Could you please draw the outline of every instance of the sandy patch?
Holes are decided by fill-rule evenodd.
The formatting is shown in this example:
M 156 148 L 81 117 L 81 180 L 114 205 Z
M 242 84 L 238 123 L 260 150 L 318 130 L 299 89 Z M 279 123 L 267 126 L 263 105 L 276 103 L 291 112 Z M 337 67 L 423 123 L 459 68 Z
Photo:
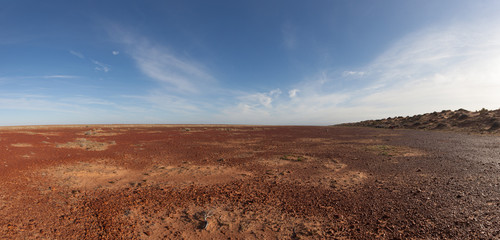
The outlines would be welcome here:
M 356 185 L 363 182 L 367 178 L 367 174 L 360 171 L 348 170 L 347 165 L 336 160 L 332 160 L 322 164 L 324 168 L 318 170 L 318 174 L 311 176 L 310 180 L 308 181 L 309 185 L 320 186 L 334 188 L 344 188 Z
M 60 134 L 56 132 L 41 132 L 25 131 L 17 131 L 17 133 L 30 135 L 34 135 L 51 136 L 59 136 Z
M 339 162 L 340 161 L 334 160 L 332 160 L 322 164 L 329 172 L 334 171 L 338 171 L 346 167 L 347 167 L 347 165 Z
M 347 171 L 343 172 L 339 172 L 338 174 L 332 175 L 328 175 L 324 176 L 319 179 L 318 180 L 318 185 L 326 186 L 330 186 L 332 188 L 336 188 L 338 187 L 343 188 L 356 185 L 361 183 L 368 178 L 367 173 L 356 171 Z
M 151 134 L 164 133 L 163 131 L 144 131 L 140 133 L 148 134 Z
M 11 146 L 16 147 L 31 147 L 34 145 L 27 143 L 14 143 L 16 144 L 11 144 Z
M 198 143 L 201 145 L 212 146 L 222 147 L 230 149 L 231 148 L 235 148 L 243 146 L 246 147 L 252 146 L 256 146 L 264 139 L 262 138 L 253 138 L 249 139 L 232 139 L 225 141 L 212 141 L 202 142 Z
M 327 138 L 298 138 L 297 141 L 308 142 L 328 142 L 332 141 L 331 139 Z
M 107 132 L 101 129 L 92 129 L 78 134 L 78 135 L 91 136 L 114 136 L 123 134 L 124 133 L 111 132 Z
M 30 154 L 26 154 L 21 157 L 25 158 L 30 158 L 34 156 L 36 154 L 33 152 L 28 153 Z
M 106 188 L 125 187 L 130 177 L 134 178 L 138 173 L 122 168 L 115 166 L 99 163 L 85 163 L 81 162 L 73 165 L 64 165 L 49 169 L 46 172 L 54 177 L 59 185 L 71 188 L 72 189 L 84 189 L 86 190 L 102 188 Z
M 266 167 L 266 174 L 271 181 L 287 184 L 292 183 L 302 185 L 331 188 L 346 188 L 361 183 L 367 178 L 367 174 L 363 172 L 350 170 L 347 169 L 347 165 L 335 159 L 325 160 L 320 160 L 316 158 L 304 155 L 287 155 L 272 159 L 258 161 L 258 163 Z
M 251 173 L 236 168 L 223 166 L 204 166 L 184 164 L 179 166 L 153 166 L 148 172 L 147 170 L 144 174 L 150 183 L 158 183 L 170 185 L 187 185 L 191 184 L 204 185 L 208 185 L 231 181 L 233 180 L 246 178 L 252 175 Z
M 296 165 L 300 163 L 307 162 L 311 161 L 311 157 L 299 154 L 286 154 L 288 155 L 284 155 L 276 156 L 270 159 L 265 159 L 259 160 L 256 162 L 264 166 L 273 167 L 281 167 L 289 165 Z
M 263 138 L 259 137 L 254 137 L 250 139 L 249 138 L 241 139 L 233 139 L 228 141 L 227 143 L 231 144 L 240 145 L 256 144 L 261 142 L 262 140 L 263 142 Z
M 321 239 L 327 237 L 324 230 L 334 226 L 345 225 L 345 220 L 341 218 L 336 223 L 332 223 L 328 226 L 317 219 L 311 218 L 297 218 L 288 216 L 284 213 L 275 209 L 271 206 L 266 206 L 263 215 L 261 211 L 243 210 L 235 206 L 231 206 L 223 204 L 210 207 L 202 207 L 194 205 L 174 210 L 173 212 L 160 212 L 152 214 L 145 213 L 139 208 L 132 209 L 126 213 L 123 217 L 132 222 L 136 232 L 140 233 L 140 239 L 161 239 L 167 236 L 179 239 L 228 239 L 228 234 L 236 239 Z
M 81 163 L 69 165 L 63 165 L 45 170 L 44 173 L 53 176 L 59 185 L 75 189 L 83 189 L 87 190 L 98 189 L 109 189 L 131 187 L 142 187 L 159 184 L 166 185 L 184 186 L 193 184 L 202 185 L 206 185 L 215 184 L 240 179 L 251 176 L 251 174 L 235 168 L 219 166 L 202 166 L 192 165 L 170 166 L 154 166 L 144 171 L 134 170 L 103 163 Z
M 83 149 L 85 150 L 92 151 L 102 151 L 108 149 L 108 147 L 112 145 L 116 145 L 116 142 L 112 141 L 108 142 L 99 142 L 88 140 L 84 138 L 79 138 L 74 141 L 75 142 L 70 142 L 62 144 L 57 144 L 56 147 L 59 148 Z
M 0 210 L 1 210 L 7 207 L 7 205 L 5 199 L 5 195 L 0 192 Z

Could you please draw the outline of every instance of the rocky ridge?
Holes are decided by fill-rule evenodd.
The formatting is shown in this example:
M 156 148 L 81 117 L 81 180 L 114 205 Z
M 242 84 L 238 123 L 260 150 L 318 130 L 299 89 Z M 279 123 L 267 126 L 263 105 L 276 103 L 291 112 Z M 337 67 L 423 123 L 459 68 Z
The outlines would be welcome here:
M 343 126 L 356 126 L 382 128 L 395 129 L 410 129 L 433 130 L 458 131 L 460 132 L 483 133 L 500 133 L 500 109 L 494 110 L 488 110 L 484 108 L 478 111 L 470 111 L 463 109 L 459 109 L 454 111 L 450 110 L 444 110 L 440 112 L 435 112 L 404 117 L 400 116 L 376 120 L 369 120 L 353 123 L 340 124 Z

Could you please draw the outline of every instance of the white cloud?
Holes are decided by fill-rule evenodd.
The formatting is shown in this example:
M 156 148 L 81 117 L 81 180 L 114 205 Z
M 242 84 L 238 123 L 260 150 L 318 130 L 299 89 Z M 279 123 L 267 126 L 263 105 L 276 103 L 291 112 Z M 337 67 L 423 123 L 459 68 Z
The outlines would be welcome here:
M 84 59 L 85 57 L 82 53 L 71 50 L 70 49 L 69 53 L 79 58 Z
M 239 106 L 248 109 L 252 108 L 253 109 L 262 107 L 267 108 L 271 108 L 273 100 L 277 98 L 281 95 L 281 90 L 279 89 L 275 89 L 265 93 L 260 93 L 246 94 L 237 98 L 240 100 Z
M 292 98 L 296 97 L 298 92 L 301 91 L 297 89 L 293 89 L 288 92 L 289 93 L 289 97 Z
M 108 72 L 111 70 L 110 66 L 106 64 L 100 62 L 92 59 L 91 61 L 96 65 L 95 70 L 99 71 Z
M 116 27 L 115 27 L 111 33 L 117 40 L 126 45 L 130 54 L 135 61 L 139 69 L 147 76 L 163 84 L 165 87 L 177 92 L 188 93 L 200 93 L 215 82 L 214 78 L 210 75 L 204 66 L 186 57 L 181 57 L 173 53 L 165 47 L 157 44 L 152 43 L 147 39 L 127 33 Z
M 281 94 L 282 93 L 280 89 L 273 89 L 275 90 L 271 90 L 269 93 L 270 96 L 273 97 L 279 97 Z
M 112 54 L 115 55 L 115 56 L 120 54 L 120 52 L 115 50 L 116 51 L 112 51 Z
M 353 76 L 357 76 L 361 77 L 365 75 L 365 72 L 361 71 L 344 71 L 342 74 L 343 77 Z
M 345 101 L 349 96 L 345 94 L 337 94 L 335 93 L 322 95 L 318 95 L 312 92 L 308 92 L 306 97 L 298 96 L 290 99 L 272 98 L 266 93 L 262 93 L 252 94 L 245 98 L 240 98 L 240 100 L 236 105 L 228 107 L 213 117 L 218 122 L 225 123 L 248 124 L 332 124 L 332 118 L 337 116 L 332 112 L 337 112 L 339 104 Z M 325 122 L 325 116 L 327 119 Z

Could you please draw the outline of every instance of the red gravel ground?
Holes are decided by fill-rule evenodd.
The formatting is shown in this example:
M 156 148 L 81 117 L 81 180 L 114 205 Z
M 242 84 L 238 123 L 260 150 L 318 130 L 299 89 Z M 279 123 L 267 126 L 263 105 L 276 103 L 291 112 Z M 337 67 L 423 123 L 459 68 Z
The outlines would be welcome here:
M 464 133 L 378 129 L 346 127 L 204 126 L 173 126 L 69 126 L 0 128 L 0 235 L 2 239 L 370 239 L 378 238 L 385 239 L 500 239 L 500 137 L 471 135 Z

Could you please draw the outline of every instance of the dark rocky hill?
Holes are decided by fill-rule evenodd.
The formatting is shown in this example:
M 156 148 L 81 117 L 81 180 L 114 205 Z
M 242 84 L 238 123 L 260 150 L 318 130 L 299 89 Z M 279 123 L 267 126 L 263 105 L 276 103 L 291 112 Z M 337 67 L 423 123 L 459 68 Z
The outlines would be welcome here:
M 500 133 L 500 109 L 496 110 L 488 110 L 483 108 L 482 110 L 473 112 L 463 109 L 459 109 L 454 111 L 450 110 L 444 110 L 440 112 L 436 112 L 404 117 L 400 116 L 396 117 L 377 120 L 370 120 L 353 123 L 340 124 L 344 126 L 359 126 L 380 128 L 401 129 L 412 129 L 435 130 L 443 130 L 467 132 L 482 133 Z

